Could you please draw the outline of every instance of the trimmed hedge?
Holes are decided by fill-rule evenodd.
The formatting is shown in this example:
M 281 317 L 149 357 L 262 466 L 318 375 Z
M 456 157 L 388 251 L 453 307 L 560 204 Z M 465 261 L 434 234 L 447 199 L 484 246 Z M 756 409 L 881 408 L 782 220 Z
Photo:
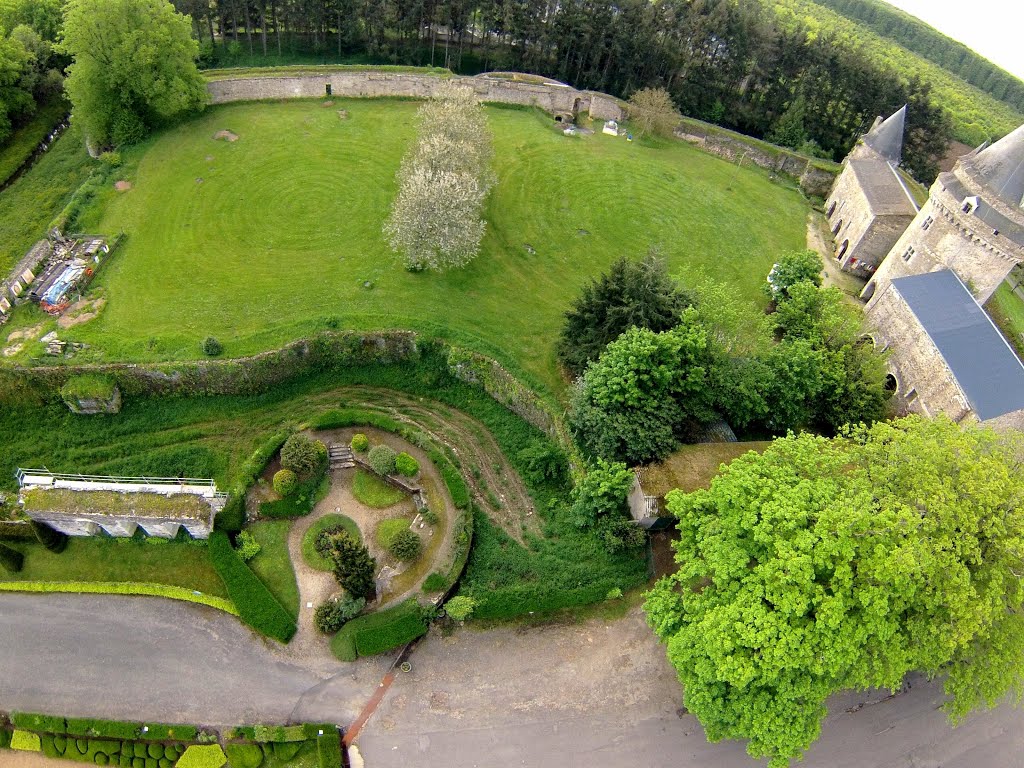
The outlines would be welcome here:
M 41 751 L 41 743 L 39 735 L 34 733 L 22 730 L 14 730 L 11 741 L 11 749 L 27 751 Z
M 93 719 L 85 719 L 67 718 L 66 723 L 66 733 L 73 736 L 94 737 L 103 737 L 124 740 L 135 740 L 141 735 L 141 724 L 118 721 L 104 721 Z
M 292 638 L 297 630 L 295 621 L 284 607 L 279 603 L 266 586 L 248 567 L 233 548 L 226 534 L 221 531 L 215 531 L 210 535 L 209 548 L 212 563 L 223 581 L 231 599 L 237 608 L 239 617 L 247 624 L 260 633 L 286 643 Z
M 61 734 L 66 733 L 66 723 L 63 717 L 59 717 L 36 713 L 11 712 L 10 719 L 16 728 L 38 732 Z
M 192 745 L 187 748 L 177 763 L 177 768 L 221 768 L 228 760 L 219 744 L 210 745 Z
M 231 768 L 259 768 L 263 761 L 264 756 L 263 751 L 259 745 L 253 744 L 229 744 L 225 746 L 225 751 Z
M 340 734 L 332 727 L 329 731 L 325 729 L 324 734 L 317 737 L 318 768 L 342 768 L 342 758 Z
M 284 429 L 272 435 L 259 446 L 239 470 L 239 480 L 233 488 L 227 503 L 215 519 L 215 529 L 234 533 L 240 531 L 245 523 L 245 496 L 250 486 L 254 484 L 268 462 L 277 452 L 292 433 Z
M 199 593 L 183 587 L 139 582 L 80 582 L 72 581 L 50 582 L 17 581 L 13 582 L 0 582 L 0 591 L 50 593 L 103 594 L 138 595 L 163 597 L 206 605 L 223 611 L 232 615 L 239 616 L 239 611 L 231 601 L 221 597 Z
M 349 657 L 354 652 L 358 657 L 380 654 L 402 646 L 426 633 L 427 628 L 422 609 L 413 597 L 391 608 L 351 620 L 341 629 L 332 641 L 332 650 L 340 660 L 355 660 Z

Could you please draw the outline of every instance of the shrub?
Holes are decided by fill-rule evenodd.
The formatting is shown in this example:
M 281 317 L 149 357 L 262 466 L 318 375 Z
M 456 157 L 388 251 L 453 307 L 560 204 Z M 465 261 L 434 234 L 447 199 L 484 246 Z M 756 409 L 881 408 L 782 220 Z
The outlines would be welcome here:
M 257 741 L 270 743 L 303 741 L 308 738 L 304 726 L 300 725 L 290 726 L 274 726 L 256 725 L 253 731 L 253 738 Z
M 459 621 L 464 621 L 470 616 L 479 603 L 469 596 L 459 595 L 450 599 L 445 605 L 445 610 L 448 616 L 454 620 Z
M 395 473 L 396 469 L 396 454 L 394 450 L 386 445 L 378 445 L 370 449 L 367 455 L 367 462 L 373 471 L 380 475 L 390 475 Z
M 614 587 L 608 592 L 606 596 L 606 600 L 615 600 L 619 599 L 623 597 L 623 593 L 622 589 L 618 587 Z
M 7 572 L 14 573 L 21 571 L 23 566 L 24 557 L 22 553 L 0 543 L 0 563 Z
M 103 164 L 112 168 L 118 168 L 122 163 L 122 159 L 120 153 L 116 151 L 106 151 L 101 153 L 98 159 Z
M 305 742 L 299 741 L 294 742 L 277 742 L 273 744 L 272 749 L 275 758 L 283 763 L 291 761 L 302 747 Z
M 414 477 L 418 474 L 420 467 L 418 461 L 406 452 L 400 452 L 395 459 L 395 466 L 398 473 L 407 477 Z
M 13 732 L 11 742 L 11 749 L 29 751 L 41 751 L 41 742 L 38 734 L 18 729 Z
M 254 558 L 261 550 L 261 546 L 250 532 L 246 531 L 242 531 L 237 537 L 236 546 L 236 551 L 241 559 L 246 562 Z
M 327 480 L 318 473 L 298 483 L 295 491 L 289 496 L 280 499 L 260 502 L 260 515 L 279 519 L 300 517 L 308 514 L 319 500 L 325 496 L 329 488 Z
M 422 586 L 422 590 L 425 592 L 435 592 L 442 591 L 449 585 L 445 575 L 437 572 L 433 572 L 425 580 Z
M 367 451 L 369 447 L 369 440 L 365 434 L 357 433 L 351 438 L 350 446 L 352 450 L 359 453 L 363 453 Z
M 426 522 L 430 525 L 436 525 L 439 521 L 439 517 L 433 510 L 428 507 L 424 507 L 419 511 L 425 522 Z
M 192 745 L 188 747 L 176 764 L 176 768 L 221 768 L 228 760 L 218 743 L 210 745 Z
M 332 650 L 337 658 L 347 661 L 353 661 L 358 656 L 375 655 L 402 646 L 426 633 L 427 629 L 422 610 L 415 599 L 411 598 L 394 607 L 351 620 L 333 638 L 331 644 Z
M 226 755 L 230 765 L 234 768 L 259 768 L 263 761 L 264 757 L 262 749 L 257 744 L 227 744 L 225 748 Z
M 205 339 L 202 343 L 202 349 L 205 355 L 211 357 L 215 357 L 219 355 L 223 352 L 223 345 L 215 338 L 211 336 Z
M 284 468 L 292 470 L 298 475 L 307 477 L 315 474 L 326 468 L 328 453 L 326 446 L 320 441 L 299 432 L 290 436 L 281 448 L 281 463 Z
M 290 469 L 283 468 L 274 474 L 272 484 L 276 493 L 283 497 L 287 497 L 295 491 L 298 485 L 298 478 L 295 472 Z
M 338 631 L 345 623 L 359 614 L 365 605 L 365 598 L 347 596 L 341 599 L 329 599 L 317 607 L 314 616 L 314 622 L 317 630 L 325 634 L 332 634 Z
M 341 743 L 340 736 L 334 727 L 328 729 L 324 729 L 324 734 L 317 737 L 318 768 L 342 768 L 342 762 Z
M 401 561 L 406 562 L 415 560 L 421 555 L 423 547 L 421 538 L 416 533 L 406 527 L 393 536 L 388 547 L 389 553 Z
M 231 546 L 227 536 L 222 532 L 214 530 L 209 539 L 209 550 L 212 563 L 226 586 L 230 598 L 237 607 L 241 620 L 259 632 L 287 644 L 296 631 L 295 621 L 270 592 L 261 580 L 250 570 Z
M 403 517 L 392 518 L 381 521 L 377 526 L 375 532 L 375 538 L 378 544 L 386 550 L 389 550 L 392 542 L 396 535 L 409 528 L 409 520 Z

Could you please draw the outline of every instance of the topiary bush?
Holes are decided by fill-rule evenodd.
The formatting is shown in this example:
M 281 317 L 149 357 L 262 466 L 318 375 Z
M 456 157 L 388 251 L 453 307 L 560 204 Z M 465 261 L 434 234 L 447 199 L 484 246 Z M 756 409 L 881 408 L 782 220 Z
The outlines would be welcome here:
M 290 469 L 283 468 L 274 474 L 272 482 L 275 492 L 283 497 L 287 497 L 295 491 L 298 485 L 298 477 L 295 472 Z
M 235 549 L 243 561 L 247 562 L 255 557 L 261 550 L 261 546 L 250 532 L 246 531 L 242 531 L 237 537 Z M 151 755 L 155 757 L 160 757 L 163 755 Z
M 420 467 L 419 462 L 406 452 L 400 452 L 395 459 L 395 466 L 398 473 L 407 477 L 414 477 L 418 474 Z
M 380 475 L 390 475 L 395 473 L 396 469 L 396 454 L 394 450 L 386 445 L 378 445 L 369 450 L 367 457 L 367 462 L 373 471 Z
M 391 538 L 388 548 L 389 553 L 401 561 L 407 562 L 415 560 L 421 555 L 423 548 L 422 539 L 410 529 L 406 528 L 398 532 Z
M 459 621 L 463 621 L 467 619 L 478 605 L 477 601 L 468 596 L 458 595 L 450 599 L 445 605 L 445 610 L 448 616 L 454 620 Z
M 363 453 L 367 451 L 369 447 L 369 440 L 365 434 L 359 433 L 353 435 L 350 445 L 352 450 L 358 453 Z
M 177 763 L 177 768 L 221 768 L 228 760 L 218 743 L 210 745 L 192 745 L 187 748 Z
M 319 632 L 326 634 L 332 634 L 338 631 L 345 623 L 359 614 L 362 610 L 366 602 L 364 598 L 347 596 L 341 599 L 330 599 L 318 606 L 314 615 L 314 623 Z
M 311 476 L 326 468 L 328 457 L 328 451 L 324 443 L 298 432 L 287 439 L 281 449 L 281 462 L 283 467 L 292 471 L 301 476 Z
M 263 750 L 257 744 L 227 744 L 225 749 L 228 760 L 232 768 L 259 768 L 263 762 L 264 758 Z
M 202 343 L 202 349 L 205 355 L 212 357 L 220 355 L 223 351 L 223 345 L 215 338 L 209 335 Z

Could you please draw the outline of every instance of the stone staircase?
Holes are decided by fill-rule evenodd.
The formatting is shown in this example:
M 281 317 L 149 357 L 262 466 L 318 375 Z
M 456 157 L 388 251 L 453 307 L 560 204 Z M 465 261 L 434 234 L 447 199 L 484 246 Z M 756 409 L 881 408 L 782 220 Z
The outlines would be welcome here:
M 329 448 L 329 465 L 331 470 L 333 470 L 356 467 L 356 465 L 351 448 L 347 446 L 332 444 Z

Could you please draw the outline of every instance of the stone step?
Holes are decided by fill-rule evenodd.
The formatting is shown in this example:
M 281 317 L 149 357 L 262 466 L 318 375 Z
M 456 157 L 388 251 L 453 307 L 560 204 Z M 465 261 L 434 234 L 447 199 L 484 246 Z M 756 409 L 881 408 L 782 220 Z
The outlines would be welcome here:
M 356 466 L 354 462 L 350 461 L 336 461 L 332 460 L 329 466 L 333 469 L 351 468 Z

